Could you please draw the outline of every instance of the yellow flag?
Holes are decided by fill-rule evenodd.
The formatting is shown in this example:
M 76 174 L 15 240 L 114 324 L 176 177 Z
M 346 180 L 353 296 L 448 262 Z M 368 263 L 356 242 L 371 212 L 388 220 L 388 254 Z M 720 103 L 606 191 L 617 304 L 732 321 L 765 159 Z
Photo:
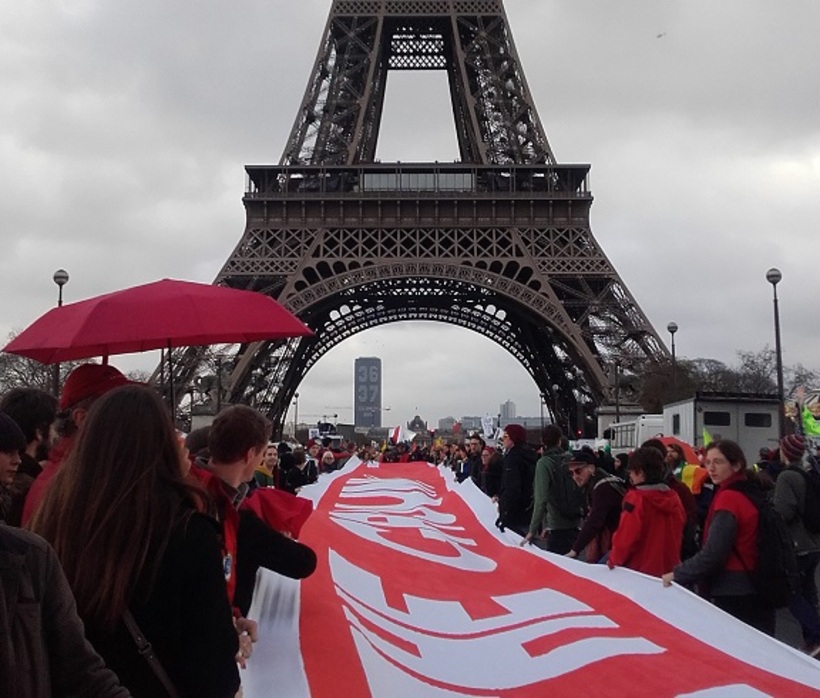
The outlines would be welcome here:
M 704 426 L 702 433 L 703 442 L 703 446 L 705 447 L 712 443 L 713 439 L 711 435 Z

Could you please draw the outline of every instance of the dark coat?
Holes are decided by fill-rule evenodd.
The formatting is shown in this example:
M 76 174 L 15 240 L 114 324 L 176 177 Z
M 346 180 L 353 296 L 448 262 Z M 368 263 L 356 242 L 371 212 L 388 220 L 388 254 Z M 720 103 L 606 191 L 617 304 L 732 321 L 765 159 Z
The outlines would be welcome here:
M 486 468 L 481 470 L 481 489 L 490 497 L 495 497 L 499 495 L 500 491 L 503 472 L 503 457 L 496 451 L 491 456 Z
M 597 469 L 585 488 L 585 494 L 587 505 L 587 515 L 572 548 L 577 554 L 589 547 L 586 561 L 596 563 L 610 550 L 612 537 L 619 524 L 625 488 L 619 479 L 600 468 Z
M 285 475 L 283 489 L 296 495 L 298 489 L 306 485 L 317 482 L 318 476 L 317 465 L 315 460 L 310 459 L 306 461 L 306 466 L 302 469 L 295 466 L 289 469 Z
M 226 592 L 221 551 L 216 524 L 206 515 L 194 513 L 175 526 L 163 556 L 152 592 L 146 602 L 139 606 L 132 604 L 131 611 L 142 632 L 152 645 L 159 659 L 181 696 L 223 698 L 233 698 L 239 687 L 239 674 L 234 657 L 238 651 L 238 638 Z M 145 659 L 139 655 L 134 640 L 121 623 L 112 633 L 92 623 L 87 623 L 88 636 L 108 664 L 135 696 L 155 697 L 166 695 Z
M 315 552 L 309 547 L 273 529 L 250 511 L 240 509 L 237 548 L 236 573 L 237 577 L 233 603 L 246 617 L 252 600 L 256 577 L 259 566 L 290 578 L 301 579 L 308 577 L 315 571 L 317 560 Z
M 498 505 L 500 523 L 507 527 L 511 527 L 515 529 L 526 529 L 529 524 L 532 510 L 533 488 L 537 457 L 534 451 L 526 444 L 516 444 L 508 450 L 504 457 L 501 486 Z
M 83 696 L 126 697 L 130 695 L 108 668 L 86 639 L 70 588 L 54 551 L 43 539 L 29 532 L 0 525 L 0 698 L 43 698 L 51 696 Z
M 15 475 L 14 480 L 10 489 L 11 495 L 10 507 L 7 517 L 7 523 L 13 526 L 21 526 L 23 506 L 27 495 L 33 483 L 42 471 L 42 468 L 37 460 L 24 452 L 21 455 L 21 462 Z

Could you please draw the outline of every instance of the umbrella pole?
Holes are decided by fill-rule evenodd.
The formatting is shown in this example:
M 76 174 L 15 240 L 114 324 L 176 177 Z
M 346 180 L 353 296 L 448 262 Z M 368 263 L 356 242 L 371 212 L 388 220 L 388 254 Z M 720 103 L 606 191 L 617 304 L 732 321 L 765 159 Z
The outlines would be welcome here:
M 169 385 L 170 389 L 171 413 L 172 419 L 176 426 L 175 415 L 175 391 L 173 373 L 173 368 L 171 346 L 171 342 L 169 338 L 167 346 L 168 370 Z

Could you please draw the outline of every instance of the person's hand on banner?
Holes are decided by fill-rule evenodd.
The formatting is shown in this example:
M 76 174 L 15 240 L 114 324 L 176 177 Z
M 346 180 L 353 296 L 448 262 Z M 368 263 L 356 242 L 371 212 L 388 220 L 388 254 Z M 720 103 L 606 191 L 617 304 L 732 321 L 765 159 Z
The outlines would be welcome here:
M 246 668 L 246 660 L 252 655 L 253 649 L 253 643 L 258 640 L 258 625 L 256 621 L 242 617 L 235 618 L 235 625 L 239 638 L 239 651 L 236 657 L 237 662 L 242 669 Z
M 661 579 L 665 588 L 671 586 L 674 579 L 674 572 L 670 572 L 663 575 Z

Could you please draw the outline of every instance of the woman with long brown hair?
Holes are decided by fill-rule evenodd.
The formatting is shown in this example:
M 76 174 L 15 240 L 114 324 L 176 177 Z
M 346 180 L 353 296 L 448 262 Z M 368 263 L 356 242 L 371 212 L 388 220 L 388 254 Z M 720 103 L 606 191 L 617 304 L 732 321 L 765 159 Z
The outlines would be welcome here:
M 159 696 L 171 693 L 159 676 L 164 670 L 179 695 L 225 697 L 235 695 L 240 683 L 234 658 L 239 645 L 226 595 L 217 530 L 208 518 L 196 512 L 197 489 L 183 476 L 180 447 L 168 410 L 154 391 L 145 386 L 131 385 L 112 390 L 93 405 L 71 452 L 32 523 L 32 528 L 52 544 L 65 570 L 92 643 L 134 696 Z M 131 618 L 151 644 L 162 668 L 158 670 L 139 653 L 133 631 L 126 626 Z
M 697 554 L 674 567 L 673 571 L 663 575 L 663 582 L 667 586 L 674 582 L 685 585 L 698 584 L 698 591 L 727 613 L 772 636 L 775 630 L 775 609 L 764 602 L 757 593 L 751 574 L 758 564 L 757 532 L 759 513 L 751 499 L 733 486 L 751 479 L 744 453 L 738 444 L 729 440 L 719 440 L 708 445 L 705 452 L 704 465 L 717 489 L 705 522 L 703 546 Z

